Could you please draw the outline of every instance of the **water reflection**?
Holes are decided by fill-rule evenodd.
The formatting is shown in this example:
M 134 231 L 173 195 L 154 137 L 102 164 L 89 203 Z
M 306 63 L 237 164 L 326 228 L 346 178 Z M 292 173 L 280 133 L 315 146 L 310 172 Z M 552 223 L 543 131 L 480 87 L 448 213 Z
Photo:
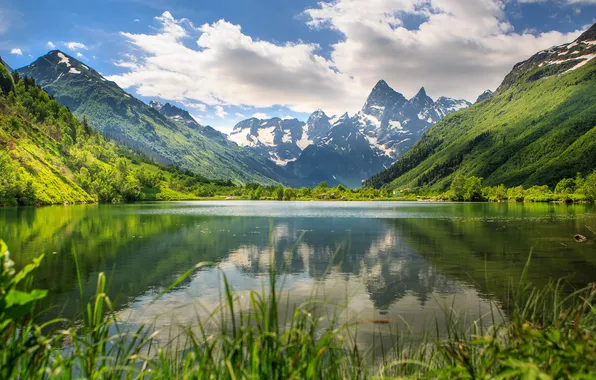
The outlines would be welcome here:
M 108 273 L 112 298 L 117 309 L 133 321 L 154 319 L 166 327 L 174 320 L 181 323 L 191 321 L 200 303 L 208 310 L 219 302 L 218 269 L 208 269 L 195 273 L 157 303 L 149 305 L 151 299 L 197 262 L 214 261 L 227 274 L 234 288 L 240 292 L 261 288 L 272 264 L 285 279 L 290 302 L 300 303 L 311 295 L 346 304 L 346 312 L 366 320 L 383 315 L 398 325 L 407 319 L 416 330 L 440 314 L 447 305 L 459 308 L 474 319 L 488 312 L 487 299 L 504 297 L 509 279 L 518 277 L 532 247 L 534 252 L 530 277 L 534 283 L 543 284 L 551 278 L 568 276 L 573 285 L 580 286 L 592 281 L 596 268 L 594 239 L 585 244 L 574 243 L 571 237 L 576 233 L 593 236 L 588 227 L 596 225 L 594 210 L 589 206 L 387 203 L 188 202 L 163 204 L 107 205 L 9 209 L 0 209 L 0 236 L 6 240 L 18 265 L 22 266 L 41 253 L 47 256 L 36 280 L 36 285 L 51 289 L 45 308 L 47 318 L 59 315 L 74 319 L 79 315 L 77 280 L 73 254 L 78 254 L 86 298 L 92 297 L 98 272 Z

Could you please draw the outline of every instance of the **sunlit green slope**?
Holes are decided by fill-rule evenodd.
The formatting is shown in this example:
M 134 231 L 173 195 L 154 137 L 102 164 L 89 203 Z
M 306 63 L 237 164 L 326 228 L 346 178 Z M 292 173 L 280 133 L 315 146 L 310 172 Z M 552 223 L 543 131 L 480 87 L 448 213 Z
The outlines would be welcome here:
M 391 167 L 370 179 L 367 184 L 377 187 L 388 185 L 394 188 L 418 187 L 427 186 L 436 189 L 445 189 L 451 182 L 456 173 L 483 177 L 487 185 L 504 184 L 508 186 L 555 185 L 561 179 L 574 177 L 577 172 L 586 174 L 596 169 L 596 58 L 596 25 L 575 41 L 540 52 L 516 66 L 493 96 L 465 110 L 452 114 L 434 126 L 413 149 Z
M 186 124 L 169 118 L 124 91 L 115 83 L 107 80 L 96 71 L 74 58 L 60 51 L 55 50 L 38 59 L 30 65 L 17 70 L 21 76 L 30 76 L 62 105 L 67 106 L 78 118 L 86 117 L 91 127 L 106 136 L 143 153 L 161 163 L 181 167 L 210 178 L 223 179 L 233 179 L 239 182 L 258 182 L 266 184 L 273 184 L 285 178 L 285 172 L 271 161 L 249 152 L 223 137 L 205 133 L 204 128 L 193 128 Z

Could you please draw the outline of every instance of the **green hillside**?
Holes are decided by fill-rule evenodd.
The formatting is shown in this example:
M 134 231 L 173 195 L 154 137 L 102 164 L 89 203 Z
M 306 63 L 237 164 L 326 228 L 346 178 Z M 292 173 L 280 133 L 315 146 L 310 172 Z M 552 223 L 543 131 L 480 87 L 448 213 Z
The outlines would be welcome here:
M 115 83 L 107 80 L 94 70 L 76 59 L 56 50 L 49 53 L 28 66 L 17 70 L 20 75 L 34 78 L 38 84 L 56 99 L 60 105 L 67 106 L 78 118 L 86 117 L 90 126 L 104 135 L 136 150 L 166 165 L 174 165 L 194 172 L 209 178 L 224 179 L 233 179 L 237 182 L 258 182 L 266 184 L 274 184 L 285 178 L 285 172 L 269 160 L 248 152 L 234 143 L 222 138 L 205 134 L 202 129 L 192 128 L 184 123 L 168 118 L 146 104 L 128 94 Z
M 596 60 L 592 59 L 596 53 L 596 25 L 572 43 L 559 46 L 538 53 L 528 60 L 517 65 L 493 96 L 469 108 L 451 115 L 434 126 L 413 149 L 391 167 L 370 179 L 367 184 L 378 188 L 387 185 L 392 188 L 406 188 L 429 187 L 436 190 L 444 190 L 449 186 L 456 174 L 481 177 L 486 185 L 526 186 L 545 185 L 553 187 L 563 178 L 573 178 L 579 172 L 585 175 L 596 169 Z
M 107 140 L 89 127 L 85 119 L 81 122 L 65 107 L 60 105 L 30 79 L 19 79 L 12 85 L 10 91 L 0 90 L 0 205 L 54 204 L 68 202 L 118 202 L 122 201 L 186 199 L 195 198 L 206 192 L 213 193 L 217 190 L 231 189 L 232 184 L 221 181 L 211 181 L 199 175 L 156 164 L 147 158 L 140 157 L 129 150 Z

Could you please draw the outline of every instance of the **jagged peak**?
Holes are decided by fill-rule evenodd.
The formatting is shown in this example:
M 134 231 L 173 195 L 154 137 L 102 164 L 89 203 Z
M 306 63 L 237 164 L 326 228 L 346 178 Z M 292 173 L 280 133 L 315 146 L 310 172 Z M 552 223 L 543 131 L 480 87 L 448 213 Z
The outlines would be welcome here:
M 426 92 L 425 87 L 421 87 L 421 88 L 418 92 L 414 97 L 415 98 L 424 98 L 428 97 L 427 93 Z
M 477 98 L 476 103 L 478 103 L 491 97 L 492 97 L 493 93 L 494 92 L 489 89 L 488 89 L 485 91 Z
M 580 35 L 576 41 L 592 41 L 596 40 L 596 23 L 595 23 L 586 31 Z
M 155 100 L 151 100 L 149 103 L 149 105 L 153 108 L 157 109 L 158 110 L 162 108 L 163 106 L 164 105 L 160 102 Z
M 374 89 L 383 88 L 387 88 L 392 89 L 385 80 L 381 79 L 382 80 L 379 80 L 373 88 L 374 91 Z

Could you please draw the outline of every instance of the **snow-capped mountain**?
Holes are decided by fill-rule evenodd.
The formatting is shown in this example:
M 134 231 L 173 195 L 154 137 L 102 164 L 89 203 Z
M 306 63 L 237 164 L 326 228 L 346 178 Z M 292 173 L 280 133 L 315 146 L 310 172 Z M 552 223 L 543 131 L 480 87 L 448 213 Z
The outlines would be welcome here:
M 513 69 L 505 78 L 495 93 L 500 93 L 506 90 L 513 85 L 523 76 L 532 71 L 527 80 L 532 81 L 577 70 L 596 58 L 596 23 L 590 29 L 585 32 L 573 42 L 552 47 L 537 53 L 527 60 L 516 64 Z
M 428 96 L 423 88 L 413 97 L 409 99 L 392 89 L 385 81 L 381 80 L 376 84 L 362 109 L 350 118 L 346 113 L 333 123 L 327 135 L 318 142 L 304 150 L 297 160 L 288 164 L 287 168 L 293 175 L 305 179 L 304 185 L 312 185 L 324 180 L 332 184 L 340 183 L 353 187 L 359 186 L 362 180 L 389 166 L 398 159 L 416 143 L 428 129 L 447 115 L 470 106 L 468 101 L 442 97 L 435 101 Z
M 428 129 L 447 115 L 470 106 L 468 101 L 442 97 L 435 101 L 427 95 L 423 87 L 411 100 L 393 89 L 382 79 L 375 85 L 361 110 L 351 117 L 346 113 L 340 117 L 329 117 L 321 110 L 317 110 L 311 115 L 306 123 L 294 119 L 286 120 L 275 118 L 264 120 L 253 118 L 238 123 L 229 137 L 238 144 L 252 149 L 281 165 L 285 166 L 292 175 L 303 180 L 299 185 L 316 185 L 317 181 L 326 181 L 330 184 L 341 183 L 352 187 L 359 186 L 362 180 L 368 178 L 396 161 L 416 143 Z
M 282 166 L 297 159 L 304 149 L 311 144 L 317 144 L 330 130 L 333 119 L 328 117 L 322 110 L 316 110 L 306 123 L 295 119 L 286 119 L 274 118 L 263 120 L 252 118 L 240 122 L 234 127 L 233 132 L 229 135 L 229 139 L 242 146 L 248 147 L 272 160 Z
M 175 121 L 181 122 L 204 135 L 213 138 L 217 138 L 222 141 L 226 140 L 226 135 L 209 126 L 204 126 L 200 124 L 192 117 L 188 111 L 168 103 L 163 104 L 153 99 L 149 104 L 150 106 L 164 116 Z
M 373 89 L 364 106 L 353 118 L 354 125 L 367 139 L 372 149 L 376 150 L 381 156 L 385 156 L 388 166 L 401 157 L 432 126 L 450 113 L 469 107 L 472 104 L 464 100 L 458 100 L 445 97 L 439 98 L 436 102 L 428 96 L 423 88 L 412 98 L 408 100 L 401 94 L 393 90 L 385 81 L 381 80 Z

